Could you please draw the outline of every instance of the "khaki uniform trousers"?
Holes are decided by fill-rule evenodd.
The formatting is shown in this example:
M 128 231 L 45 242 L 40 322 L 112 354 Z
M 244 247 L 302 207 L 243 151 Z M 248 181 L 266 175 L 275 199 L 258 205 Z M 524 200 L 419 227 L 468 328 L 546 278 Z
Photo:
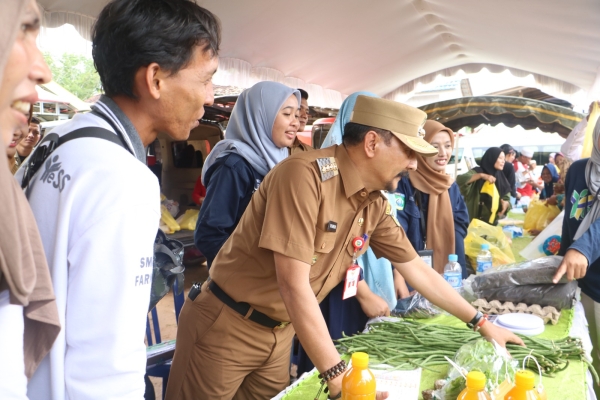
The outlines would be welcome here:
M 289 374 L 290 352 L 294 330 L 291 324 L 283 328 L 270 329 L 247 319 L 220 301 L 204 284 L 201 292 L 195 300 L 186 299 L 180 315 L 175 353 L 167 387 L 166 399 L 171 400 L 195 399 L 204 400 L 224 400 L 269 399 L 275 396 L 289 384 Z
M 595 302 L 593 299 L 581 292 L 581 300 L 584 310 L 586 319 L 588 323 L 588 328 L 593 348 L 592 351 L 592 364 L 597 371 L 600 371 L 600 303 Z M 593 387 L 596 394 L 598 397 L 600 394 L 600 388 L 594 383 Z

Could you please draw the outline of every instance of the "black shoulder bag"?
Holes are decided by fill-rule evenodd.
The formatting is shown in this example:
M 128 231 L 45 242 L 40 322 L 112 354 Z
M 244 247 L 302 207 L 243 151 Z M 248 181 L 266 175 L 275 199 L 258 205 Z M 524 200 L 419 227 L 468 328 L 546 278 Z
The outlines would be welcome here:
M 48 134 L 38 145 L 23 167 L 25 168 L 21 186 L 25 191 L 26 196 L 29 197 L 33 177 L 45 162 L 49 168 L 52 162 L 51 155 L 61 145 L 75 139 L 82 138 L 96 138 L 106 140 L 122 147 L 135 156 L 126 143 L 120 131 L 111 119 L 92 110 L 92 114 L 108 122 L 115 132 L 99 127 L 86 127 L 78 129 L 62 136 L 54 133 Z M 179 295 L 184 287 L 183 283 L 184 275 L 183 257 L 184 247 L 180 241 L 170 239 L 159 229 L 155 239 L 154 254 L 153 277 L 149 311 L 168 293 L 176 279 L 178 284 Z

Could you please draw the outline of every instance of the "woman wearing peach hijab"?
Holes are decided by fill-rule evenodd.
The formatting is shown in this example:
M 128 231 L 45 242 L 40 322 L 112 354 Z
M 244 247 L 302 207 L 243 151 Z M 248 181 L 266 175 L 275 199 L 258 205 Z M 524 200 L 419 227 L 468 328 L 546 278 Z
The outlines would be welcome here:
M 428 120 L 424 126 L 426 134 L 424 139 L 438 149 L 438 154 L 432 157 L 424 157 L 417 155 L 418 165 L 416 171 L 410 171 L 408 179 L 403 178 L 400 182 L 396 191 L 398 211 L 397 216 L 415 250 L 433 249 L 433 266 L 437 272 L 442 273 L 449 254 L 457 254 L 458 260 L 462 267 L 464 279 L 468 276 L 465 262 L 464 241 L 469 223 L 469 217 L 466 205 L 462 197 L 458 186 L 450 176 L 446 174 L 445 169 L 452 155 L 454 140 L 453 131 L 436 121 Z
M 43 358 L 47 354 L 60 330 L 58 315 L 47 264 L 36 224 L 26 198 L 10 172 L 6 162 L 0 162 L 0 202 L 2 209 L 0 216 L 0 377 L 0 399 L 26 399 L 27 378 L 31 376 Z M 4 155 L 16 128 L 27 124 L 26 114 L 32 102 L 37 101 L 36 84 L 50 81 L 50 73 L 36 45 L 36 39 L 39 29 L 40 13 L 35 0 L 3 0 L 0 22 L 0 152 Z

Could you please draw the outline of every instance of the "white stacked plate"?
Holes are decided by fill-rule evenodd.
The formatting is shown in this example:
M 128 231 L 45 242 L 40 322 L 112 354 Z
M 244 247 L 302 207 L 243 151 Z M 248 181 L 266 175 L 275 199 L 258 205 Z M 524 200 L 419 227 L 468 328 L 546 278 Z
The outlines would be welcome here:
M 535 336 L 544 332 L 545 326 L 543 319 L 535 315 L 519 313 L 508 313 L 510 314 L 499 315 L 494 322 L 495 325 L 502 327 L 516 333 L 528 336 Z

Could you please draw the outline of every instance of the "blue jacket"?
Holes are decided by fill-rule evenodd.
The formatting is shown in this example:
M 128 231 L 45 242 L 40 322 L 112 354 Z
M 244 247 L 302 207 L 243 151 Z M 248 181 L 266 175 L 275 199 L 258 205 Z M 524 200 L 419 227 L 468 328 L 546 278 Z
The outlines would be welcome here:
M 205 174 L 206 197 L 200 210 L 194 237 L 195 245 L 207 259 L 207 265 L 210 269 L 213 260 L 236 227 L 249 203 L 254 192 L 258 187 L 264 177 L 256 172 L 244 158 L 235 153 L 231 153 L 218 159 Z
M 589 265 L 587 273 L 583 278 L 578 280 L 579 286 L 583 292 L 596 302 L 600 302 L 600 245 L 600 218 L 592 223 L 590 227 L 577 241 L 572 241 L 583 219 L 593 204 L 594 198 L 589 192 L 585 178 L 585 169 L 588 159 L 582 159 L 572 164 L 567 174 L 565 185 L 565 200 L 564 217 L 559 255 L 564 255 L 568 249 L 575 249 L 582 253 L 588 260 Z
M 423 235 L 421 231 L 420 214 L 419 208 L 414 198 L 414 188 L 408 178 L 402 178 L 399 183 L 396 192 L 404 195 L 404 206 L 403 210 L 398 209 L 397 216 L 398 220 L 405 231 L 410 242 L 417 251 L 424 249 Z M 452 205 L 455 229 L 455 252 L 458 256 L 458 261 L 461 265 L 464 279 L 468 277 L 465 257 L 464 242 L 469 224 L 469 217 L 466 205 L 461 195 L 458 185 L 454 182 L 449 189 L 449 193 Z M 421 193 L 421 197 L 423 204 L 423 211 L 426 220 L 427 214 L 429 198 L 429 194 L 425 193 Z M 440 255 L 435 254 L 434 257 L 439 257 Z M 443 257 L 447 257 L 447 255 L 441 255 Z

